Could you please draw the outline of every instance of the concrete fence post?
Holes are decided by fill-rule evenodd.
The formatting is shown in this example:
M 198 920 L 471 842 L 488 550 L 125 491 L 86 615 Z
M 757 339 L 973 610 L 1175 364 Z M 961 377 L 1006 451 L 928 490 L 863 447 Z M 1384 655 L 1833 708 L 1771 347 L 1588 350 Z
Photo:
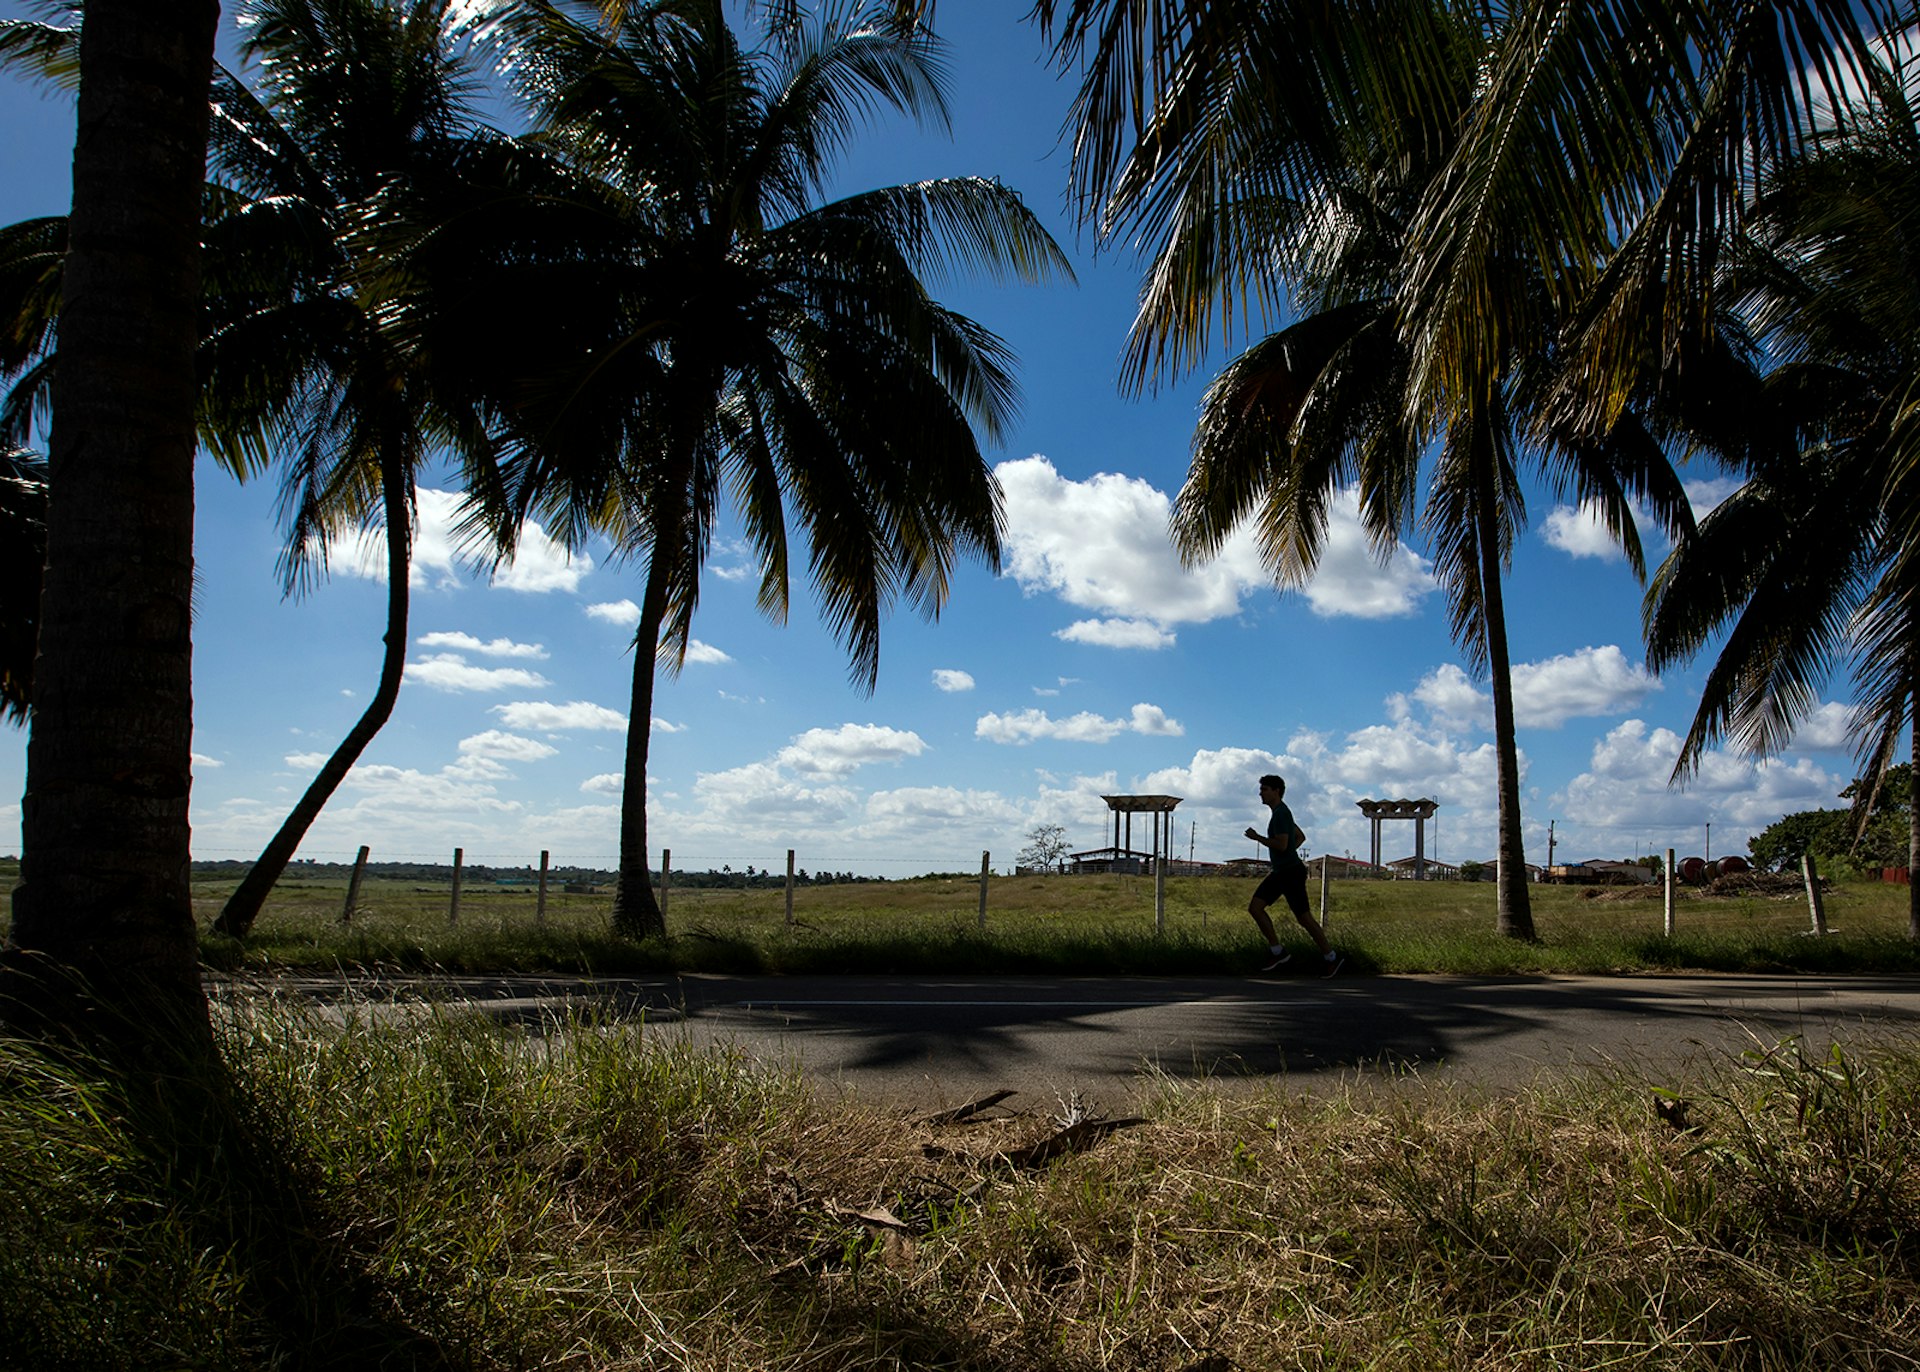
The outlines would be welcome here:
M 362 845 L 359 849 L 350 877 L 340 920 L 343 925 L 350 924 L 357 902 L 360 884 L 370 851 L 368 846 Z
M 986 927 L 990 865 L 990 850 L 984 850 L 982 856 L 978 910 L 978 926 L 983 932 Z
M 787 928 L 792 929 L 794 919 L 795 850 L 788 849 L 786 853 L 785 897 L 785 916 Z
M 540 856 L 540 864 L 538 880 L 536 914 L 536 925 L 543 930 L 546 922 L 546 909 L 550 854 L 549 850 L 542 850 Z
M 457 927 L 458 922 L 462 883 L 463 861 L 463 849 L 456 847 L 453 854 L 453 869 L 451 895 L 449 913 L 449 927 Z
M 1675 852 L 1674 848 L 1667 848 L 1665 854 L 1665 859 L 1663 871 L 1664 901 L 1664 932 L 1666 937 L 1671 938 L 1675 930 L 1675 922 L 1677 883 Z
M 1802 872 L 1809 905 L 1812 934 L 1824 937 L 1828 931 L 1815 860 L 1811 853 L 1805 853 L 1802 859 Z
M 671 849 L 663 847 L 659 904 L 663 918 L 667 913 L 670 888 L 671 868 Z

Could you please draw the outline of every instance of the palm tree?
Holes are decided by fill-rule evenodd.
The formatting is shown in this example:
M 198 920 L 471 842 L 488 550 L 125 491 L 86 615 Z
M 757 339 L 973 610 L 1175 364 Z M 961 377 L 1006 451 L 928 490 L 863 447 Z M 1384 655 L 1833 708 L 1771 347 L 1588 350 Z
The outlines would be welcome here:
M 1747 475 L 1745 483 L 1701 521 L 1696 536 L 1680 543 L 1659 571 L 1646 600 L 1648 663 L 1657 670 L 1685 662 L 1715 639 L 1723 639 L 1674 772 L 1677 780 L 1692 774 L 1706 749 L 1725 736 L 1756 756 L 1779 752 L 1818 701 L 1821 683 L 1848 661 L 1858 693 L 1853 733 L 1867 767 L 1862 815 L 1893 763 L 1902 734 L 1920 750 L 1911 728 L 1920 676 L 1920 533 L 1912 407 L 1920 372 L 1920 262 L 1905 230 L 1920 212 L 1920 123 L 1900 71 L 1875 66 L 1856 114 L 1803 161 L 1768 180 L 1727 282 L 1731 308 L 1750 332 L 1753 373 L 1732 427 L 1722 415 L 1697 415 L 1690 428 L 1696 439 Z M 1910 866 L 1920 867 L 1920 818 L 1910 810 Z M 1920 892 L 1909 903 L 1909 935 L 1920 940 Z
M 509 26 L 518 77 L 537 108 L 547 175 L 566 179 L 528 211 L 543 239 L 500 250 L 500 278 L 468 297 L 502 300 L 515 333 L 542 339 L 555 364 L 495 388 L 519 442 L 506 471 L 520 511 L 541 511 L 566 538 L 601 532 L 644 567 L 626 751 L 615 926 L 640 937 L 665 929 L 650 879 L 645 781 L 657 660 L 675 669 L 686 650 L 706 552 L 721 501 L 729 497 L 762 561 L 761 607 L 781 619 L 789 602 L 788 510 L 805 527 L 813 585 L 862 685 L 876 680 L 881 618 L 896 596 L 931 616 L 944 604 L 958 554 L 999 561 L 1000 494 L 973 433 L 998 438 L 1016 402 L 1004 347 L 991 334 L 930 298 L 921 275 L 943 263 L 1031 280 L 1070 272 L 1060 251 L 1014 193 L 987 179 L 944 179 L 826 200 L 822 195 L 837 154 L 870 110 L 887 106 L 926 120 L 946 117 L 931 36 L 877 8 L 863 15 L 836 9 L 810 22 L 772 13 L 761 46 L 744 46 L 717 0 L 643 5 L 529 3 Z M 538 274 L 539 289 L 513 289 L 512 275 Z M 443 261 L 424 274 L 455 279 Z M 479 266 L 456 279 L 489 281 Z
M 1637 496 L 1671 529 L 1684 529 L 1688 510 L 1653 436 L 1626 403 L 1645 384 L 1646 340 L 1619 341 L 1620 300 L 1662 269 L 1671 284 L 1696 242 L 1687 217 L 1757 160 L 1786 150 L 1804 125 L 1800 77 L 1836 83 L 1866 46 L 1861 12 L 1822 0 L 1750 6 L 1522 5 L 1500 11 L 1396 0 L 1333 6 L 1038 0 L 1063 62 L 1087 66 L 1076 108 L 1075 184 L 1082 210 L 1108 234 L 1158 243 L 1129 364 L 1133 382 L 1202 357 L 1214 314 L 1278 309 L 1286 279 L 1309 316 L 1243 356 L 1210 391 L 1174 532 L 1189 556 L 1205 556 L 1259 503 L 1263 548 L 1282 583 L 1305 577 L 1316 559 L 1331 485 L 1356 480 L 1375 542 L 1397 539 L 1410 514 L 1413 473 L 1430 443 L 1436 445 L 1427 515 L 1456 637 L 1491 678 L 1500 779 L 1500 930 L 1532 935 L 1520 830 L 1517 756 L 1499 577 L 1523 518 L 1522 458 L 1594 505 L 1639 567 L 1630 503 Z M 1690 318 L 1686 296 L 1656 319 Z M 1603 279 L 1609 261 L 1640 264 Z
M 366 227 L 371 206 L 443 193 L 463 142 L 483 135 L 469 108 L 476 74 L 452 0 L 250 0 L 243 20 L 244 55 L 259 64 L 263 96 L 223 73 L 215 85 L 209 249 L 223 268 L 209 295 L 209 320 L 202 352 L 202 432 L 209 451 L 240 476 L 278 463 L 290 535 L 280 565 L 289 592 L 300 588 L 325 565 L 327 543 L 349 526 L 377 520 L 385 529 L 388 603 L 382 667 L 376 692 L 226 903 L 214 927 L 243 938 L 317 815 L 393 710 L 403 678 L 407 639 L 414 475 L 438 447 L 466 457 L 470 475 L 489 455 L 486 436 L 471 415 L 441 402 L 395 324 L 382 289 L 381 238 Z
M 249 0 L 242 15 L 243 55 L 260 63 L 264 99 L 226 69 L 215 67 L 204 229 L 208 260 L 200 362 L 200 437 L 208 452 L 242 480 L 277 465 L 289 535 L 279 566 L 290 594 L 324 571 L 329 542 L 353 526 L 380 523 L 387 548 L 387 623 L 381 672 L 374 695 L 223 907 L 215 928 L 243 938 L 316 817 L 394 709 L 403 676 L 407 639 L 414 472 L 439 447 L 464 456 L 470 482 L 484 503 L 489 439 L 470 411 L 441 402 L 383 297 L 385 236 L 367 223 L 379 213 L 448 193 L 465 145 L 488 137 L 468 108 L 477 77 L 455 0 Z M 21 443 L 56 371 L 55 324 L 65 221 L 47 218 L 0 230 L 0 374 L 16 377 L 0 417 L 0 430 Z M 0 27 L 0 60 L 56 82 L 70 77 L 76 38 L 71 29 L 15 22 Z
M 199 216 L 217 5 L 211 0 L 156 6 L 141 0 L 90 0 L 79 52 L 80 83 L 73 197 L 60 312 L 64 355 L 53 390 L 46 572 L 41 599 L 26 793 L 22 809 L 23 858 L 7 947 L 5 1013 L 14 1018 L 37 1008 L 76 1028 L 83 1010 L 66 975 L 77 973 L 96 999 L 132 1011 L 160 1012 L 210 1046 L 188 881 L 191 714 L 191 601 L 196 317 L 199 299 Z M 136 1013 L 128 1020 L 146 1032 L 153 1021 Z

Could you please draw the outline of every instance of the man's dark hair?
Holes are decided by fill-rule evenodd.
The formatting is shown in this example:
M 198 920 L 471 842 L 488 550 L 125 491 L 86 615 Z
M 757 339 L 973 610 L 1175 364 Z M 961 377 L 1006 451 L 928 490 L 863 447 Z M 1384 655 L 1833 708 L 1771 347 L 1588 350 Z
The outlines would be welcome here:
M 1285 789 L 1285 780 L 1277 774 L 1265 774 L 1260 779 L 1260 784 L 1264 787 L 1270 785 L 1283 797 Z

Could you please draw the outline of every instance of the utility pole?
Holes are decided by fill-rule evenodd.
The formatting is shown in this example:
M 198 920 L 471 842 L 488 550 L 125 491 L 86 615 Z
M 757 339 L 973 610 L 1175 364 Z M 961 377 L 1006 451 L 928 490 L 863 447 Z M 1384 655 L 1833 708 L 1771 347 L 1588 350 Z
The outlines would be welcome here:
M 1711 823 L 1707 822 L 1705 826 L 1705 851 L 1703 857 L 1703 861 L 1711 864 Z
M 1557 821 L 1550 820 L 1548 850 L 1548 866 L 1552 868 L 1554 864 L 1555 834 L 1555 826 Z

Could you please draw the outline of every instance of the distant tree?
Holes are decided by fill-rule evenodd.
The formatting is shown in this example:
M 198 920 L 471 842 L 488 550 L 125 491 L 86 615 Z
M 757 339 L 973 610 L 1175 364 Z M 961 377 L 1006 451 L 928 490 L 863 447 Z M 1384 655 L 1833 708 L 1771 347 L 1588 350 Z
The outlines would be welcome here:
M 1017 854 L 1017 861 L 1021 866 L 1033 867 L 1050 872 L 1057 870 L 1068 849 L 1064 826 L 1050 823 L 1040 825 L 1027 833 L 1028 845 Z
M 1804 855 L 1811 853 L 1818 858 L 1845 854 L 1850 842 L 1849 811 L 1836 809 L 1799 811 L 1783 817 L 1750 839 L 1749 852 L 1756 868 L 1771 871 L 1789 871 L 1797 869 Z
M 1482 879 L 1486 869 L 1485 864 L 1470 860 L 1461 864 L 1459 870 L 1460 880 L 1477 882 Z

